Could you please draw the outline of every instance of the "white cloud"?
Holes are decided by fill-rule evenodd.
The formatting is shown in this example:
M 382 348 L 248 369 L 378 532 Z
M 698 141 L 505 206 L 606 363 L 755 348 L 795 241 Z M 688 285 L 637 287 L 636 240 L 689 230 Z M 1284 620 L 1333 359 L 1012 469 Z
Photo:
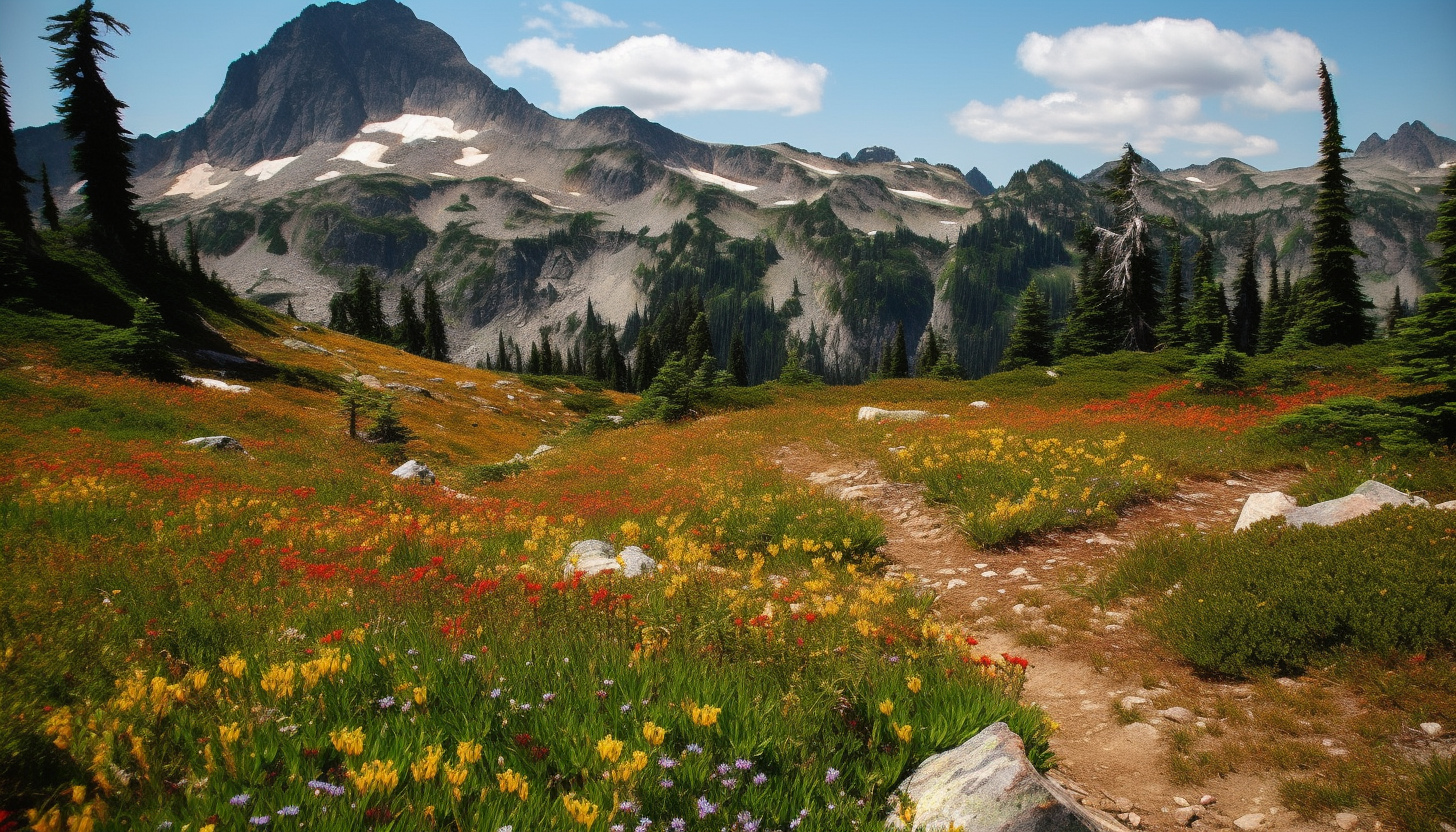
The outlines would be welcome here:
M 589 28 L 624 28 L 627 24 L 613 19 L 606 14 L 568 0 L 557 5 L 547 4 L 539 8 L 549 17 L 532 17 L 525 22 L 525 28 L 533 30 L 545 30 L 555 34 L 559 33 L 558 26 L 570 29 Z
M 623 105 L 650 119 L 665 113 L 722 110 L 780 111 L 787 115 L 799 115 L 819 110 L 828 69 L 818 64 L 808 64 L 762 52 L 744 52 L 728 49 L 703 49 L 684 44 L 667 35 L 634 36 L 600 52 L 580 52 L 572 45 L 562 45 L 548 38 L 532 38 L 513 44 L 501 55 L 488 60 L 491 71 L 511 78 L 532 67 L 549 73 L 560 96 L 559 108 L 570 111 L 603 105 Z
M 1149 152 L 1159 152 L 1172 140 L 1247 156 L 1275 152 L 1278 144 L 1264 136 L 1248 135 L 1229 124 L 1204 117 L 1204 99 L 1217 100 L 1226 110 L 1238 107 L 1273 112 L 1317 108 L 1318 47 L 1306 36 L 1280 29 L 1250 36 L 1218 28 L 1210 21 L 1158 18 L 1129 25 L 1104 25 L 1075 29 L 1057 37 L 1029 33 L 1018 49 L 1018 63 L 1029 72 L 1050 82 L 1057 90 L 1038 99 L 1013 98 L 994 106 L 973 100 L 951 118 L 958 132 L 988 142 L 1022 141 L 1083 144 L 1111 150 L 1128 141 Z

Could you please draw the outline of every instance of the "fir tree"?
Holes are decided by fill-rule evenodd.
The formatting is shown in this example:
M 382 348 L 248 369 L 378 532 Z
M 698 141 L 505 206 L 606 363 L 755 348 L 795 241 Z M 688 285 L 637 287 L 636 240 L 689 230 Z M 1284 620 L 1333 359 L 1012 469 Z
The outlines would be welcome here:
M 504 372 L 511 370 L 510 360 L 506 349 L 506 345 L 503 331 L 498 331 L 498 340 L 496 356 L 495 360 L 496 370 Z
M 560 366 L 560 360 L 553 349 L 550 340 L 548 327 L 541 327 L 540 336 L 538 372 L 545 375 L 551 375 L 557 373 Z
M 60 219 L 59 210 L 51 189 L 47 166 L 42 162 L 41 174 L 42 196 L 42 215 L 49 229 L 56 232 L 60 227 Z
M 530 357 L 526 366 L 526 373 L 534 375 L 541 374 L 542 370 L 540 348 L 534 341 L 531 346 Z
M 1114 352 L 1122 347 L 1125 331 L 1117 302 L 1109 283 L 1107 271 L 1098 254 L 1097 238 L 1090 228 L 1083 226 L 1077 230 L 1077 246 L 1083 254 L 1073 305 L 1056 345 L 1057 356 L 1094 355 Z
M 185 242 L 188 272 L 195 282 L 202 283 L 207 277 L 200 262 L 200 253 L 198 239 L 193 221 L 189 217 L 186 228 Z
M 7 230 L 21 240 L 31 240 L 35 235 L 33 222 L 27 199 L 26 182 L 32 181 L 22 170 L 18 161 L 9 101 L 9 94 L 5 79 L 3 64 L 0 64 L 0 228 Z
M 427 276 L 424 282 L 423 305 L 423 322 L 425 346 L 422 355 L 427 358 L 443 362 L 449 361 L 449 348 L 447 332 L 440 301 L 434 285 L 433 279 Z
M 129 182 L 134 169 L 130 156 L 132 142 L 122 124 L 121 111 L 125 106 L 106 87 L 100 68 L 101 59 L 115 56 L 109 44 L 100 39 L 103 30 L 126 35 L 130 29 L 109 15 L 95 10 L 93 0 L 89 0 L 61 15 L 51 17 L 46 39 L 52 43 L 59 62 L 52 72 L 54 88 L 67 93 L 57 108 L 64 131 L 75 143 L 72 153 L 72 166 L 86 183 L 83 204 L 101 231 L 119 240 L 134 241 L 139 218 L 134 206 L 137 198 Z
M 416 355 L 423 355 L 426 346 L 426 342 L 423 322 L 417 313 L 415 299 L 412 291 L 406 286 L 401 285 L 397 308 L 398 323 L 394 327 L 394 343 L 407 352 Z
M 1232 338 L 1235 348 L 1250 356 L 1257 352 L 1263 309 L 1256 276 L 1257 236 L 1251 226 L 1242 254 L 1239 275 L 1235 291 L 1235 303 L 1232 313 Z
M 1157 273 L 1157 254 L 1149 238 L 1149 224 L 1136 192 L 1142 180 L 1140 169 L 1143 159 L 1129 144 L 1125 144 L 1123 154 L 1110 176 L 1111 184 L 1105 195 L 1117 214 L 1117 229 L 1096 229 L 1100 238 L 1098 252 L 1107 272 L 1107 282 L 1117 307 L 1123 330 L 1121 347 L 1138 351 L 1149 351 L 1157 344 L 1154 330 L 1158 314 Z
M 689 329 L 686 344 L 687 348 L 685 365 L 690 373 L 696 373 L 705 354 L 711 360 L 714 353 L 708 319 L 705 312 L 698 312 L 694 318 Z
M 395 397 L 387 393 L 377 394 L 372 403 L 373 422 L 366 435 L 367 440 L 377 443 L 403 444 L 415 438 L 413 432 L 402 421 L 396 409 L 397 403 Z
M 608 331 L 606 341 L 606 350 L 605 361 L 608 373 L 607 380 L 608 386 L 617 391 L 626 392 L 632 384 L 625 357 L 621 351 L 615 333 Z
M 933 327 L 927 327 L 923 346 L 916 356 L 915 376 L 924 378 L 940 360 L 941 352 L 939 342 Z
M 886 375 L 893 378 L 904 378 L 909 376 L 909 362 L 903 321 L 900 321 L 897 326 L 896 334 L 891 344 L 891 350 L 889 356 L 889 361 Z
M 1311 272 L 1300 292 L 1299 306 L 1291 334 L 1295 342 L 1306 342 L 1314 345 L 1355 344 L 1369 340 L 1373 334 L 1373 322 L 1366 312 L 1374 306 L 1363 293 L 1353 258 L 1363 255 L 1354 244 L 1351 226 L 1353 214 L 1349 206 L 1348 189 L 1352 182 L 1344 171 L 1341 154 L 1347 152 L 1339 129 L 1337 109 L 1327 68 L 1322 60 L 1319 67 L 1320 86 L 1319 93 L 1324 118 L 1324 133 L 1320 146 L 1318 194 L 1313 208 L 1314 221 L 1311 248 Z
M 1205 233 L 1194 259 L 1193 280 L 1193 299 L 1187 326 L 1187 345 L 1189 350 L 1196 354 L 1208 353 L 1222 341 L 1228 329 L 1229 314 L 1224 288 L 1214 275 L 1214 247 L 1210 236 Z
M 1027 365 L 1048 366 L 1052 363 L 1050 308 L 1047 300 L 1036 281 L 1031 281 L 1021 296 L 1018 306 L 1017 315 L 998 369 L 1002 371 L 1013 370 Z
M 1268 280 L 1269 284 L 1266 302 L 1260 328 L 1258 347 L 1260 353 L 1268 353 L 1277 349 L 1283 339 L 1288 313 L 1288 299 L 1279 282 L 1277 253 L 1271 257 Z
M 1184 270 L 1181 235 L 1175 234 L 1168 272 L 1164 285 L 1162 297 L 1163 305 L 1161 318 L 1155 333 L 1159 344 L 1165 347 L 1180 347 L 1186 344 L 1187 311 L 1184 294 Z
M 286 315 L 292 319 L 297 320 L 297 316 L 290 297 L 286 303 Z
M 127 367 L 151 378 L 161 381 L 177 381 L 183 364 L 170 349 L 177 336 L 165 328 L 165 324 L 156 303 L 144 298 L 138 298 L 133 304 L 134 316 L 132 326 L 118 334 L 120 341 L 117 355 Z
M 1442 189 L 1443 201 L 1438 209 L 1436 228 L 1426 239 L 1442 248 L 1441 253 L 1425 264 L 1436 277 L 1437 289 L 1421 297 L 1415 314 L 1397 323 L 1394 352 L 1401 365 L 1397 368 L 1400 376 L 1413 383 L 1442 385 L 1443 389 L 1433 397 L 1428 407 L 1436 426 L 1433 431 L 1448 441 L 1456 438 L 1456 169 L 1452 169 Z
M 1384 334 L 1387 338 L 1394 335 L 1398 323 L 1405 315 L 1405 306 L 1402 300 L 1399 285 L 1397 284 L 1391 301 L 1386 311 L 1384 325 Z
M 746 348 L 741 329 L 735 329 L 732 338 L 730 348 L 730 371 L 734 380 L 734 384 L 741 387 L 748 385 L 748 362 Z
M 346 380 L 340 393 L 339 404 L 339 412 L 346 417 L 347 433 L 351 439 L 358 438 L 358 424 L 360 415 L 370 410 L 375 400 L 375 393 L 361 382 L 357 374 Z

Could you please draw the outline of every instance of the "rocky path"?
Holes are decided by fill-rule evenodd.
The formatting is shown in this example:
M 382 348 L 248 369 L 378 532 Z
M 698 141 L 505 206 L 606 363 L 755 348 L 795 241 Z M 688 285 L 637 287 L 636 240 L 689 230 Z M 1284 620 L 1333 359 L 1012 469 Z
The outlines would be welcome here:
M 1256 695 L 1252 690 L 1200 680 L 1166 654 L 1134 620 L 1130 609 L 1103 610 L 1066 592 L 1064 586 L 1084 583 L 1136 540 L 1164 529 L 1189 526 L 1204 530 L 1230 529 L 1249 493 L 1286 489 L 1295 479 L 1293 472 L 1264 472 L 1223 480 L 1185 480 L 1173 497 L 1132 507 L 1113 527 L 1097 531 L 1053 532 L 1028 545 L 980 550 L 960 534 L 952 512 L 924 500 L 920 486 L 886 481 L 873 461 L 858 459 L 827 442 L 780 447 L 772 456 L 783 470 L 824 488 L 830 494 L 858 503 L 884 521 L 888 542 L 882 551 L 892 572 L 912 574 L 936 595 L 941 616 L 971 624 L 987 654 L 1008 652 L 1031 660 L 1023 697 L 1042 706 L 1061 727 L 1051 742 L 1059 764 L 1052 774 L 1090 805 L 1110 812 L 1129 826 L 1154 829 L 1205 828 L 1305 830 L 1324 829 L 1280 807 L 1276 775 L 1231 773 L 1199 788 L 1175 784 L 1167 752 L 1175 731 L 1219 730 L 1192 712 L 1209 713 L 1214 701 L 1238 702 Z M 1120 707 L 1139 721 L 1119 720 Z

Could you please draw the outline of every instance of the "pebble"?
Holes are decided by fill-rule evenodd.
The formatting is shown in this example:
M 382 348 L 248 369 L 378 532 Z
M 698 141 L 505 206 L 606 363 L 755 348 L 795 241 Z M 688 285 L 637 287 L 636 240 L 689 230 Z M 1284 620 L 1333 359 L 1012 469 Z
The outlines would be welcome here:
M 1432 722 L 1420 723 L 1420 728 L 1424 733 L 1433 738 L 1439 736 L 1442 731 L 1442 726 L 1438 723 Z
M 1199 800 L 1200 805 L 1207 806 L 1213 805 L 1216 801 L 1215 797 L 1211 795 L 1205 794 Z
M 1164 710 L 1158 711 L 1159 715 L 1174 722 L 1182 724 L 1194 721 L 1196 717 L 1194 713 L 1183 707 L 1172 707 Z
M 1140 828 L 1143 819 L 1137 814 L 1129 811 L 1126 816 L 1125 820 L 1128 826 L 1132 828 Z
M 1157 729 L 1153 726 L 1144 722 L 1135 722 L 1124 726 L 1124 732 L 1129 736 L 1141 738 L 1147 741 L 1156 741 L 1159 735 Z
M 1352 830 L 1359 822 L 1359 817 L 1352 813 L 1342 812 L 1336 814 L 1333 823 L 1337 827 L 1342 830 Z
M 1263 824 L 1266 816 L 1261 813 L 1252 813 L 1241 816 L 1233 822 L 1235 827 L 1246 832 L 1260 828 Z
M 1180 796 L 1175 796 L 1173 800 L 1175 804 L 1181 807 L 1187 807 L 1191 804 L 1184 798 Z
M 997 577 L 998 573 L 993 570 L 989 570 L 981 573 L 981 577 L 988 578 Z
M 1009 573 L 1012 576 L 1023 576 L 1028 574 L 1026 569 L 1018 567 Z

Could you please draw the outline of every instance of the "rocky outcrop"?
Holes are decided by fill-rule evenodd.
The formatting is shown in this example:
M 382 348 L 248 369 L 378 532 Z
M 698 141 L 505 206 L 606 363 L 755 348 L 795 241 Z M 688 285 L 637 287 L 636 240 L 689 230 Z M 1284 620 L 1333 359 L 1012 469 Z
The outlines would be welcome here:
M 1255 493 L 1247 499 L 1236 524 L 1235 531 L 1243 531 L 1259 521 L 1282 516 L 1290 527 L 1297 528 L 1307 524 L 1331 526 L 1367 515 L 1387 506 L 1404 506 L 1429 507 L 1429 502 L 1420 497 L 1407 494 L 1375 480 L 1367 480 L 1346 496 L 1300 508 L 1293 498 L 1281 492 Z
M 1412 171 L 1426 171 L 1449 162 L 1456 162 L 1456 141 L 1437 135 L 1420 121 L 1402 124 L 1388 140 L 1383 139 L 1377 134 L 1373 133 L 1358 146 L 1352 158 L 1364 158 L 1381 159 L 1403 170 Z
M 592 539 L 576 542 L 566 557 L 563 566 L 563 577 L 568 580 L 576 576 L 587 577 L 608 572 L 619 572 L 625 577 L 637 577 L 655 572 L 657 567 L 656 561 L 647 555 L 639 546 L 627 546 L 619 554 L 611 544 L 604 541 Z
M 915 804 L 913 829 L 941 831 L 954 827 L 970 832 L 1098 832 L 1119 827 L 1077 803 L 1068 792 L 1036 771 L 1027 758 L 1022 740 L 1002 721 L 985 728 L 961 746 L 926 759 L 901 785 L 897 793 Z M 894 813 L 885 822 L 890 829 L 908 828 Z
M 982 196 L 989 196 L 995 193 L 996 189 L 985 175 L 977 167 L 973 167 L 963 176 L 970 187 Z
M 918 421 L 931 417 L 930 412 L 919 410 L 888 410 L 870 406 L 863 406 L 858 412 L 857 421 Z
M 900 161 L 897 152 L 890 148 L 882 146 L 871 146 L 862 149 L 854 155 L 853 161 L 857 163 L 891 163 Z
M 244 446 L 239 441 L 232 437 L 220 436 L 199 437 L 183 442 L 186 446 L 217 451 L 234 452 L 245 452 Z
M 392 476 L 405 480 L 412 480 L 424 484 L 434 484 L 436 480 L 434 472 L 425 465 L 415 460 L 409 460 L 391 472 Z

